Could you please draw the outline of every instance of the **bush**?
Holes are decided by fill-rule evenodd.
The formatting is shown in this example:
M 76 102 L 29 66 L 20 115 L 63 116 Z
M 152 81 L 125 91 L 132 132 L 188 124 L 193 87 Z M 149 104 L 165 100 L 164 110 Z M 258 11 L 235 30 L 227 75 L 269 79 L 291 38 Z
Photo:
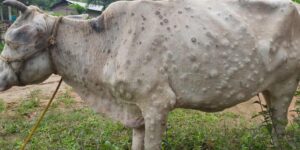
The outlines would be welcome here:
M 86 12 L 86 8 L 81 6 L 78 4 L 70 4 L 69 7 L 75 9 L 76 10 L 78 14 L 84 14 L 82 13 Z
M 291 0 L 297 3 L 300 3 L 300 0 Z

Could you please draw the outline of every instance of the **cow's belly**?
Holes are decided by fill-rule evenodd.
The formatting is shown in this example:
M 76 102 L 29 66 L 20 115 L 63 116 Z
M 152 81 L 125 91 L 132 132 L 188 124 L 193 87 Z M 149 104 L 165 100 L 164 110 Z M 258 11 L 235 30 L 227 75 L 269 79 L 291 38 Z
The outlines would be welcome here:
M 249 79 L 248 81 L 247 76 L 243 79 L 236 78 L 238 79 L 227 80 L 223 78 L 219 78 L 211 79 L 201 76 L 199 76 L 198 80 L 190 74 L 191 75 L 187 75 L 185 79 L 178 79 L 181 80 L 173 85 L 173 90 L 175 91 L 177 98 L 177 107 L 197 109 L 205 111 L 219 111 L 237 104 L 247 100 L 254 96 L 266 87 L 267 87 L 267 83 L 264 83 L 264 79 L 257 76 Z M 203 79 L 199 78 L 203 77 Z
M 248 99 L 254 96 L 259 92 L 264 89 L 270 84 L 273 77 L 269 77 L 268 79 L 265 79 L 264 72 L 256 68 L 260 66 L 258 65 L 249 64 L 249 67 L 247 64 L 244 69 L 241 68 L 239 69 L 232 66 L 228 68 L 218 68 L 223 66 L 219 66 L 208 68 L 200 68 L 204 70 L 197 72 L 182 72 L 178 74 L 170 75 L 172 80 L 171 85 L 176 94 L 177 98 L 177 106 L 179 107 L 200 109 L 206 111 L 217 111 L 235 105 Z M 253 66 L 252 70 L 250 66 Z M 193 70 L 193 66 L 191 69 Z

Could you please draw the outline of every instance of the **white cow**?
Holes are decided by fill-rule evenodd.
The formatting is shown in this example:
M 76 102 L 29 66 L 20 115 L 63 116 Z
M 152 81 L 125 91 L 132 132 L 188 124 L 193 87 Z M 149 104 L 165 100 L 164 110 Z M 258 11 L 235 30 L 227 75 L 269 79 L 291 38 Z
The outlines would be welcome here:
M 69 18 L 62 18 L 61 22 L 57 17 L 48 15 L 34 6 L 27 6 L 14 0 L 7 0 L 3 3 L 21 10 L 22 14 L 8 30 L 5 37 L 6 45 L 1 55 L 0 68 L 0 90 L 5 90 L 15 85 L 25 85 L 38 83 L 44 80 L 54 73 L 62 76 L 65 82 L 72 86 L 95 110 L 119 121 L 129 127 L 133 128 L 133 150 L 155 150 L 161 147 L 162 134 L 166 127 L 168 113 L 175 108 L 182 108 L 195 109 L 210 112 L 219 111 L 245 101 L 259 93 L 263 93 L 271 110 L 277 134 L 280 136 L 284 134 L 284 128 L 287 122 L 287 110 L 297 86 L 299 80 L 300 54 L 300 24 L 299 15 L 295 6 L 288 0 L 155 0 L 122 1 L 114 3 L 107 8 L 100 17 L 88 20 L 73 20 Z M 58 32 L 55 38 L 56 43 L 48 42 L 49 37 L 55 34 L 56 28 Z

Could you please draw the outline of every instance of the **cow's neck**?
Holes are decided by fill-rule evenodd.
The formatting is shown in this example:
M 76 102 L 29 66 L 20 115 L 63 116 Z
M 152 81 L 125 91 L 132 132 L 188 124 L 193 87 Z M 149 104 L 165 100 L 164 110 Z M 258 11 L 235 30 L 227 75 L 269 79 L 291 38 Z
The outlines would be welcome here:
M 91 21 L 98 22 L 96 21 L 101 21 L 100 17 L 93 20 L 72 20 L 65 18 L 60 22 L 56 38 L 57 44 L 52 50 L 52 56 L 54 67 L 59 75 L 63 77 L 65 81 L 69 82 L 71 84 L 76 84 L 85 86 L 90 85 L 88 82 L 93 82 L 93 84 L 101 84 L 102 82 L 101 76 L 103 68 L 105 64 L 108 57 L 110 57 L 111 49 L 111 45 L 106 41 L 111 41 L 111 37 L 107 36 L 107 31 L 97 31 L 93 25 L 91 25 Z

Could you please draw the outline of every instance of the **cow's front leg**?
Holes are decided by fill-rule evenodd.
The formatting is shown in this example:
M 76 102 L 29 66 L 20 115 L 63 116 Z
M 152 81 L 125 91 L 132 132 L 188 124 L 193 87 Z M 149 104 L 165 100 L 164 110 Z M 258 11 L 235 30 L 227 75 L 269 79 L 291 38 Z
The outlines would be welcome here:
M 146 113 L 145 124 L 145 150 L 160 150 L 161 148 L 162 137 L 162 133 L 165 131 L 167 122 L 167 117 L 168 111 L 161 110 L 155 109 L 151 109 Z
M 143 126 L 135 128 L 133 128 L 132 146 L 132 150 L 144 150 L 144 145 L 145 131 L 145 127 L 143 124 Z
M 145 125 L 145 150 L 161 150 L 162 135 L 166 128 L 167 124 L 167 116 L 169 112 L 173 109 L 176 102 L 176 97 L 172 90 L 169 88 L 159 88 L 158 92 L 153 93 L 150 97 L 146 102 L 142 104 L 142 112 L 144 117 Z
M 280 140 L 283 140 L 285 135 L 285 126 L 287 125 L 288 121 L 287 117 L 288 111 L 289 106 L 292 100 L 294 94 L 297 88 L 298 83 L 298 79 L 294 77 L 287 80 L 283 82 L 278 83 L 270 88 L 266 91 L 262 92 L 266 100 L 271 113 L 271 117 L 273 125 L 274 128 L 272 132 L 272 136 L 274 140 L 275 145 L 280 146 L 279 144 Z

